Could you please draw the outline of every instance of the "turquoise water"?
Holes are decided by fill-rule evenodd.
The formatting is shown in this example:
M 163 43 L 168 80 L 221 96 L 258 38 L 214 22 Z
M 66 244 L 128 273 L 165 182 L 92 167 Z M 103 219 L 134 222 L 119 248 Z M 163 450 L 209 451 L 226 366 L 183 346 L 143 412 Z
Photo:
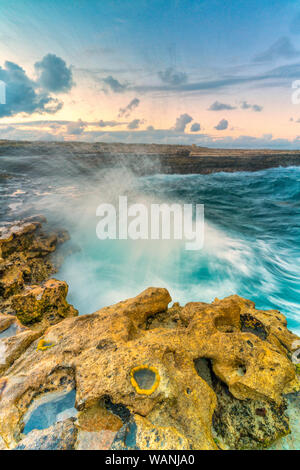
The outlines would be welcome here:
M 66 158 L 52 156 L 48 160 L 26 157 L 0 157 L 0 170 L 10 173 L 12 177 L 1 182 L 0 200 L 1 204 L 1 218 L 6 220 L 41 212 L 47 216 L 51 225 L 56 224 L 68 229 L 72 238 L 61 250 L 73 252 L 66 257 L 57 277 L 69 283 L 69 301 L 83 314 L 92 312 L 104 306 L 136 295 L 148 286 L 168 287 L 174 301 L 178 301 L 182 304 L 189 301 L 211 301 L 216 297 L 221 298 L 235 293 L 255 301 L 258 308 L 266 309 L 277 308 L 287 315 L 290 329 L 300 332 L 300 168 L 281 168 L 252 173 L 197 175 L 159 175 L 138 178 L 122 167 L 111 170 L 90 169 L 85 166 L 84 157 L 76 167 Z M 102 201 L 117 204 L 119 195 L 127 195 L 130 203 L 172 202 L 205 204 L 205 241 L 202 251 L 186 251 L 182 241 L 166 241 L 98 240 L 95 232 L 97 223 L 96 208 Z
M 300 168 L 270 170 L 253 174 L 225 174 L 186 176 L 156 176 L 139 179 L 136 183 L 137 200 L 146 202 L 185 202 L 205 204 L 205 241 L 202 251 L 186 251 L 183 243 L 176 241 L 99 241 L 95 235 L 95 214 L 83 214 L 85 230 L 79 229 L 73 238 L 82 250 L 67 258 L 59 274 L 70 286 L 69 298 L 82 313 L 89 313 L 101 307 L 135 295 L 150 285 L 168 287 L 174 301 L 184 302 L 201 300 L 210 302 L 216 297 L 221 298 L 235 293 L 255 301 L 258 307 L 264 309 L 278 308 L 288 316 L 290 328 L 300 331 L 300 252 L 299 248 L 300 234 Z

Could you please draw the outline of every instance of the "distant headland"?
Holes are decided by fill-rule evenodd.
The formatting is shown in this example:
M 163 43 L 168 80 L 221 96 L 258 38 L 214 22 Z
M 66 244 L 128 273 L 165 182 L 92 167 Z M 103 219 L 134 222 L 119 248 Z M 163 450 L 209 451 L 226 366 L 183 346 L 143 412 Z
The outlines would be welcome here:
M 113 167 L 117 164 L 125 165 L 138 174 L 150 175 L 155 173 L 172 174 L 207 174 L 216 172 L 258 171 L 270 168 L 294 166 L 300 166 L 300 150 L 240 149 L 228 149 L 201 147 L 193 145 L 139 144 L 110 143 L 100 142 L 92 143 L 71 141 L 67 142 L 18 141 L 0 140 L 0 156 L 17 155 L 27 155 L 49 157 L 54 153 L 77 159 L 81 157 L 87 157 L 91 167 Z

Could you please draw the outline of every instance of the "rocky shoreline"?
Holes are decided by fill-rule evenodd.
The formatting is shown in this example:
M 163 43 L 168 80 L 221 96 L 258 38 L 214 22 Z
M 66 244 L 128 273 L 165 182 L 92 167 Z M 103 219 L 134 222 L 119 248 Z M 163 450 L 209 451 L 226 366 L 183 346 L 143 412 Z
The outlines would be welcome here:
M 84 158 L 85 165 L 92 170 L 96 169 L 113 168 L 117 166 L 129 168 L 136 175 L 169 174 L 208 174 L 218 172 L 232 172 L 243 171 L 252 172 L 279 167 L 300 166 L 300 150 L 277 150 L 259 149 L 255 150 L 235 149 L 218 149 L 188 145 L 137 144 L 107 143 L 101 142 L 97 143 L 75 142 L 33 142 L 0 140 L 0 156 L 37 156 L 45 160 L 50 159 L 54 155 L 62 156 L 73 162 L 75 166 L 80 164 L 81 159 Z M 18 168 L 22 168 L 21 160 Z M 3 173 L 0 177 L 8 177 Z
M 277 444 L 291 432 L 288 403 L 294 402 L 299 411 L 300 387 L 298 371 L 291 358 L 299 338 L 288 330 L 285 317 L 278 310 L 264 311 L 256 309 L 254 303 L 235 295 L 222 300 L 216 299 L 211 303 L 195 302 L 182 306 L 176 303 L 170 306 L 171 298 L 166 289 L 150 287 L 136 297 L 102 309 L 90 315 L 80 315 L 66 300 L 68 285 L 53 278 L 61 260 L 54 256 L 56 248 L 69 237 L 65 231 L 50 232 L 42 228 L 46 221 L 40 216 L 0 226 L 0 449 L 160 449 L 192 450 L 199 449 L 264 449 Z M 53 415 L 39 430 L 34 427 L 34 417 L 45 405 Z M 70 396 L 74 396 L 74 404 L 70 408 Z

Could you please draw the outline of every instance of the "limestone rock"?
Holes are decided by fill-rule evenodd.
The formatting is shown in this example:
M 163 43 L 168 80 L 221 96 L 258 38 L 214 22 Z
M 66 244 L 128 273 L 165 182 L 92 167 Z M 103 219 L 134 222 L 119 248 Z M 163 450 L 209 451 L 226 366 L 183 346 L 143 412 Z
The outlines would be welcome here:
M 77 315 L 77 311 L 66 302 L 67 284 L 52 279 L 43 286 L 39 285 L 48 279 L 57 270 L 57 264 L 52 256 L 57 246 L 69 238 L 66 231 L 58 231 L 54 233 L 46 233 L 41 230 L 42 224 L 46 222 L 45 218 L 38 216 L 0 226 L 0 314 L 17 314 L 20 320 L 26 325 L 43 321 L 44 328 L 70 315 Z
M 65 300 L 68 292 L 68 287 L 65 282 L 54 279 L 50 279 L 40 286 L 31 286 L 26 289 L 24 293 L 16 295 L 12 298 L 12 306 L 19 320 L 25 325 L 34 323 L 43 319 L 51 325 L 52 325 L 62 320 L 61 319 L 71 316 L 78 316 L 78 311 Z
M 180 450 L 190 450 L 190 445 L 188 439 L 186 439 L 184 435 L 180 434 L 175 427 L 170 426 L 166 427 L 156 427 L 148 420 L 138 415 L 134 415 L 129 422 L 125 424 L 123 428 L 118 432 L 111 446 L 111 450 Z
M 108 430 L 96 431 L 87 431 L 79 430 L 76 443 L 76 450 L 109 450 L 114 440 L 116 433 Z
M 176 304 L 168 310 L 168 305 L 171 299 L 167 289 L 149 288 L 135 298 L 102 309 L 90 315 L 67 318 L 47 329 L 43 336 L 32 342 L 0 377 L 0 436 L 9 448 L 14 447 L 22 436 L 22 421 L 27 410 L 38 397 L 51 391 L 63 391 L 68 387 L 76 387 L 76 408 L 80 411 L 77 423 L 80 434 L 77 448 L 105 446 L 115 432 L 119 434 L 112 447 L 150 449 L 218 449 L 220 440 L 229 447 L 259 448 L 274 441 L 290 431 L 285 410 L 284 392 L 291 389 L 296 393 L 299 387 L 294 364 L 290 360 L 290 335 L 281 316 L 276 311 L 264 312 L 256 310 L 253 303 L 237 296 L 215 301 L 211 304 L 192 303 L 182 307 Z M 277 340 L 285 344 L 284 348 L 278 345 Z M 247 436 L 239 441 L 238 434 Z M 220 412 L 220 406 L 224 406 L 226 411 Z M 217 381 L 222 384 L 221 388 L 215 385 Z M 240 419 L 245 412 L 247 419 Z M 233 436 L 230 440 L 230 428 Z
M 69 419 L 56 424 L 44 430 L 34 430 L 32 431 L 18 443 L 14 450 L 70 450 L 74 449 L 75 444 L 77 437 L 77 429 L 72 419 Z

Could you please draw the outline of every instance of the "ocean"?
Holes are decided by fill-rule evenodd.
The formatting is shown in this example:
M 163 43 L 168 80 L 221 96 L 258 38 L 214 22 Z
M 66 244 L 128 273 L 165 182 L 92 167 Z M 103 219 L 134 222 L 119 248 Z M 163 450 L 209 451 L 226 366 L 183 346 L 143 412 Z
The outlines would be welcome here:
M 91 313 L 105 306 L 136 295 L 148 286 L 167 287 L 174 302 L 203 301 L 207 302 L 234 294 L 253 300 L 259 309 L 278 309 L 287 316 L 289 328 L 300 335 L 300 168 L 295 167 L 271 169 L 252 173 L 217 173 L 206 175 L 157 175 L 138 177 L 124 167 L 105 169 L 89 167 L 88 160 L 76 158 L 76 162 L 67 156 L 60 155 L 46 156 L 20 156 L 9 155 L 0 157 L 0 221 L 10 221 L 36 214 L 46 215 L 50 227 L 60 227 L 69 230 L 72 239 L 59 248 L 62 255 L 66 255 L 58 273 L 54 276 L 65 281 L 69 284 L 68 301 L 74 305 L 81 314 Z M 184 241 L 172 240 L 99 240 L 96 235 L 97 218 L 96 209 L 101 202 L 117 204 L 119 195 L 126 195 L 129 201 L 148 205 L 152 203 L 182 203 L 204 204 L 205 217 L 204 246 L 200 251 L 186 251 Z

